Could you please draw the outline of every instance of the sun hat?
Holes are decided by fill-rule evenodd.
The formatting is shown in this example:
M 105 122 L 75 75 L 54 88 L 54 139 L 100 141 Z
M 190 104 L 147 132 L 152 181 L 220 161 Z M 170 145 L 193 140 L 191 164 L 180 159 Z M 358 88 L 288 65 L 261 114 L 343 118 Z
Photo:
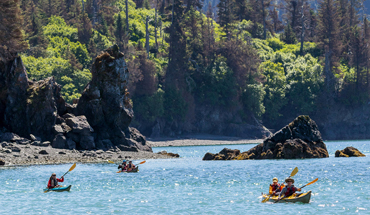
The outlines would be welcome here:
M 278 178 L 276 177 L 274 177 L 273 180 L 273 182 L 278 182 Z
M 292 181 L 290 182 L 294 183 L 294 179 L 290 178 L 286 178 L 285 180 L 286 184 L 288 181 Z

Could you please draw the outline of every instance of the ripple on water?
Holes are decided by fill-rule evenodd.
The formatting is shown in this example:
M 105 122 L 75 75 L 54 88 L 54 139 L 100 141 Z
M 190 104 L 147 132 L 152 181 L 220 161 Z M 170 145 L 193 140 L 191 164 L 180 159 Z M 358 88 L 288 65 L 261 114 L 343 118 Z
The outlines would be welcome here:
M 69 169 L 70 164 L 20 167 L 0 170 L 0 195 L 1 201 L 0 214 L 8 214 L 9 210 L 14 214 L 44 214 L 51 213 L 74 214 L 185 214 L 193 213 L 202 214 L 224 214 L 228 213 L 237 214 L 267 214 L 283 212 L 289 214 L 325 214 L 352 213 L 369 214 L 369 198 L 368 194 L 370 170 L 370 141 L 357 141 L 355 142 L 328 142 L 327 147 L 331 157 L 326 159 L 282 160 L 221 161 L 207 162 L 200 160 L 207 151 L 214 153 L 220 151 L 224 146 L 173 147 L 165 148 L 154 148 L 154 152 L 164 150 L 179 154 L 183 157 L 179 159 L 169 159 L 149 160 L 142 165 L 138 174 L 115 174 L 116 168 L 109 164 L 78 164 L 75 170 L 65 177 L 64 185 L 73 184 L 71 192 L 55 193 L 51 192 L 43 194 L 42 190 L 53 171 L 59 176 Z M 304 189 L 313 191 L 310 204 L 289 204 L 289 211 L 286 204 L 262 204 L 260 196 L 262 192 L 266 193 L 272 177 L 278 177 L 281 181 L 290 174 L 296 165 L 300 170 L 294 178 L 297 186 L 302 186 L 319 177 L 318 182 Z M 353 145 L 368 156 L 364 158 L 334 158 L 335 150 L 344 148 L 349 145 Z M 242 151 L 248 150 L 254 145 L 226 146 L 230 148 L 238 148 Z

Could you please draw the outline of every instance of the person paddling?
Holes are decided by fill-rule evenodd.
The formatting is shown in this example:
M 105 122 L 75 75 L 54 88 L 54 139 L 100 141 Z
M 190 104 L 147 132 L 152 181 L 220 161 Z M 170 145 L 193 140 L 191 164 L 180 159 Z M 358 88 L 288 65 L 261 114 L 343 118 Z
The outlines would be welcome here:
M 294 187 L 294 179 L 290 178 L 288 178 L 284 181 L 287 183 L 287 187 L 286 185 L 281 191 L 279 195 L 278 201 L 279 200 L 281 199 L 281 195 L 284 195 L 284 198 L 288 197 L 292 195 L 297 191 L 301 191 L 301 189 L 299 188 Z
M 57 182 L 64 182 L 64 176 L 60 177 L 62 178 L 60 179 L 57 178 L 55 173 L 53 173 L 50 178 L 48 182 L 48 189 L 52 189 L 53 188 L 61 186 L 57 184 L 59 183 Z
M 135 165 L 131 162 L 133 161 L 129 161 L 129 162 L 128 166 L 127 171 L 131 171 L 135 169 Z
M 124 159 L 122 164 L 118 166 L 118 169 L 121 169 L 122 172 L 126 172 L 127 170 L 127 166 L 126 159 L 125 161 Z
M 273 184 L 270 184 L 269 190 L 269 194 L 272 195 L 278 195 L 280 192 L 285 186 L 286 185 L 282 184 L 280 185 L 278 182 L 278 178 L 274 177 L 273 180 Z

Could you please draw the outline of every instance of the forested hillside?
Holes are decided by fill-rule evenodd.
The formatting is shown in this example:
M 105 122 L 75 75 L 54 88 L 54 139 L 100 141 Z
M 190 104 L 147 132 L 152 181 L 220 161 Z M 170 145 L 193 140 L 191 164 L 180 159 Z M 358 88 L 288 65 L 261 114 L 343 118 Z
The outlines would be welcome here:
M 321 117 L 333 107 L 350 107 L 359 106 L 368 102 L 370 86 L 369 61 L 370 50 L 369 43 L 370 36 L 369 23 L 364 12 L 367 2 L 360 0 L 257 0 L 226 0 L 203 2 L 199 0 L 52 0 L 20 0 L 19 4 L 23 17 L 22 29 L 26 43 L 19 44 L 14 51 L 20 52 L 30 78 L 38 80 L 53 75 L 62 87 L 62 94 L 67 102 L 72 103 L 74 99 L 78 99 L 91 77 L 90 68 L 93 60 L 100 52 L 113 44 L 118 44 L 129 65 L 130 79 L 129 89 L 135 116 L 134 125 L 147 135 L 156 134 L 175 135 L 187 132 L 203 132 L 233 134 L 231 130 L 221 128 L 219 124 L 229 125 L 262 124 L 270 128 L 278 128 L 302 113 Z M 0 29 L 3 49 L 6 41 L 4 31 Z M 0 17 L 9 15 L 10 11 L 2 11 L 0 6 Z M 4 4 L 14 4 L 17 0 L 5 0 Z

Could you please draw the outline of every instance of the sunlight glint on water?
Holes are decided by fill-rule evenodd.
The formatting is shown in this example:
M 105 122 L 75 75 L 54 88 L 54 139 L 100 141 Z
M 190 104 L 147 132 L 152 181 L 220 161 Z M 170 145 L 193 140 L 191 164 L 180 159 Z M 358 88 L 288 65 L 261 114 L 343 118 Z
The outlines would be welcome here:
M 370 214 L 370 141 L 326 142 L 330 157 L 329 159 L 282 160 L 216 161 L 200 161 L 207 151 L 215 153 L 226 147 L 243 151 L 247 150 L 255 145 L 203 146 L 153 148 L 155 152 L 163 150 L 180 154 L 181 159 L 171 159 L 149 160 L 140 167 L 140 172 L 136 174 L 117 174 L 115 164 L 78 164 L 75 170 L 66 176 L 64 185 L 73 184 L 70 192 L 44 194 L 42 190 L 45 186 L 51 173 L 56 172 L 58 176 L 64 173 L 71 165 L 48 165 L 0 169 L 0 214 L 45 214 L 49 213 L 74 214 L 185 214 L 193 213 L 204 214 L 244 214 L 248 213 L 257 214 L 267 214 L 279 212 L 290 214 L 322 214 L 351 213 Z M 301 186 L 318 177 L 319 181 L 304 190 L 312 190 L 313 194 L 310 204 L 262 204 L 260 197 L 261 192 L 267 192 L 270 181 L 275 176 L 281 179 L 287 177 L 295 166 L 299 167 L 299 171 L 295 178 L 297 186 Z M 353 145 L 365 154 L 367 158 L 334 158 L 335 151 Z

